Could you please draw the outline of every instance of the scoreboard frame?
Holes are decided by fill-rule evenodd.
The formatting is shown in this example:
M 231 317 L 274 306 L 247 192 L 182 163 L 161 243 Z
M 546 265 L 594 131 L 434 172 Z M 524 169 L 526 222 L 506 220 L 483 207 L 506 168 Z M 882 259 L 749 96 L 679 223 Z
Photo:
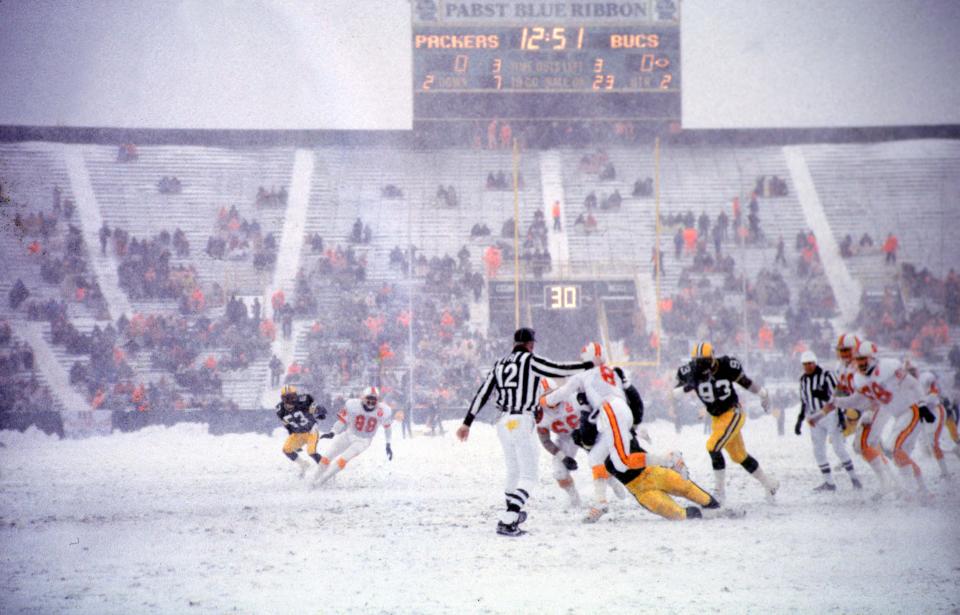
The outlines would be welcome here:
M 419 12 L 415 2 L 412 39 L 414 121 L 625 121 L 667 124 L 681 122 L 680 7 L 658 0 L 601 3 L 561 0 L 549 3 L 507 2 L 441 3 L 433 13 Z

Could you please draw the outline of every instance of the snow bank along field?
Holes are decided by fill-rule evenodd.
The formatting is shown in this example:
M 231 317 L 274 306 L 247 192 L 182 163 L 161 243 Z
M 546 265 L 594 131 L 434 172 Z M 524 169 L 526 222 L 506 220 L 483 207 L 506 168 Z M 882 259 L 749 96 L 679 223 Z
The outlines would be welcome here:
M 81 440 L 61 440 L 36 431 L 0 433 L 2 575 L 0 613 L 940 613 L 960 611 L 960 539 L 956 483 L 960 460 L 947 452 L 952 478 L 941 479 L 933 458 L 916 452 L 935 498 L 926 503 L 891 496 L 872 502 L 876 479 L 860 458 L 854 460 L 866 484 L 863 492 L 852 492 L 845 472 L 836 472 L 836 493 L 812 493 L 820 479 L 807 434 L 778 436 L 773 417 L 748 421 L 744 433 L 748 450 L 783 483 L 775 503 L 766 503 L 760 486 L 739 467 L 728 467 L 728 504 L 746 510 L 743 518 L 670 522 L 645 511 L 635 501 L 611 499 L 611 512 L 594 525 L 581 524 L 585 510 L 565 510 L 566 497 L 552 480 L 546 454 L 541 455 L 540 487 L 529 504 L 528 535 L 511 539 L 495 535 L 496 514 L 502 507 L 503 466 L 493 427 L 477 424 L 467 444 L 456 441 L 451 422 L 444 437 L 393 438 L 394 461 L 383 454 L 382 436 L 327 487 L 311 490 L 279 450 L 286 434 L 210 436 L 203 425 L 183 425 Z M 677 435 L 671 425 L 658 422 L 647 426 L 656 448 L 683 450 L 693 478 L 710 491 L 713 478 L 700 427 L 686 427 Z M 582 453 L 575 477 L 585 502 L 591 498 L 589 470 Z

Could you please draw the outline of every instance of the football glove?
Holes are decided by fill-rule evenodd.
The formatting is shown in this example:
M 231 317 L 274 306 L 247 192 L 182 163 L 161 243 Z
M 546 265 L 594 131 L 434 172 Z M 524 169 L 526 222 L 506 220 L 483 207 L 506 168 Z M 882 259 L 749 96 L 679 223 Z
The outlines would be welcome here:
M 321 434 L 318 439 L 328 439 L 333 438 L 335 434 L 332 431 Z
M 321 406 L 317 406 L 315 414 L 318 420 L 324 420 L 327 415 L 327 411 L 325 407 Z
M 575 445 L 582 448 L 583 446 L 582 435 L 580 429 L 576 429 L 571 432 L 571 438 Z
M 386 453 L 389 461 L 392 461 L 393 455 L 390 443 L 386 443 Z
M 770 408 L 770 401 L 769 394 L 765 388 L 761 388 L 758 394 L 760 398 L 762 408 L 765 412 L 769 412 Z
M 570 471 L 574 471 L 578 469 L 578 465 L 575 459 L 569 456 L 564 456 L 561 460 L 565 468 Z

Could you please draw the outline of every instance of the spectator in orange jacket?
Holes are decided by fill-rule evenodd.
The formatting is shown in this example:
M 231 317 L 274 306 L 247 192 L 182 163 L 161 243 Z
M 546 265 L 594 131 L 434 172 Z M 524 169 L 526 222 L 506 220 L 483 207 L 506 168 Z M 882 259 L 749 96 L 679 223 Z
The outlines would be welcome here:
M 885 264 L 896 264 L 896 255 L 898 247 L 898 240 L 893 233 L 889 233 L 882 247 L 882 250 L 885 254 Z

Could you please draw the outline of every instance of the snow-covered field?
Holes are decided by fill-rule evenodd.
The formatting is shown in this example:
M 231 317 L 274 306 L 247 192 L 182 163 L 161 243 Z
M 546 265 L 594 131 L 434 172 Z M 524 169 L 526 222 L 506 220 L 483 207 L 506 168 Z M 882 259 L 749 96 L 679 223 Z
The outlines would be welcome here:
M 0 613 L 641 613 L 939 613 L 960 611 L 960 538 L 956 478 L 942 480 L 931 457 L 917 453 L 936 499 L 928 505 L 891 497 L 874 504 L 869 498 L 876 484 L 870 469 L 857 459 L 866 490 L 854 493 L 841 471 L 836 494 L 810 493 L 820 481 L 807 435 L 778 437 L 772 417 L 749 421 L 744 431 L 748 450 L 784 484 L 775 504 L 765 502 L 759 485 L 737 466 L 729 469 L 728 503 L 747 510 L 745 518 L 670 522 L 648 513 L 631 500 L 612 500 L 610 514 L 594 526 L 579 523 L 584 511 L 564 510 L 565 497 L 550 477 L 547 455 L 541 455 L 541 486 L 529 505 L 528 535 L 513 539 L 494 535 L 495 513 L 501 507 L 503 467 L 493 428 L 477 424 L 467 444 L 455 441 L 452 422 L 445 437 L 394 438 L 395 460 L 387 463 L 381 437 L 325 490 L 310 490 L 279 451 L 285 434 L 210 436 L 202 425 L 184 425 L 83 440 L 62 440 L 35 432 L 0 432 L 0 562 Z M 713 482 L 702 429 L 688 426 L 678 436 L 666 422 L 647 426 L 658 449 L 683 449 L 693 478 L 710 490 Z M 592 495 L 584 456 L 576 479 L 585 501 Z M 947 464 L 960 476 L 960 460 L 948 452 Z

